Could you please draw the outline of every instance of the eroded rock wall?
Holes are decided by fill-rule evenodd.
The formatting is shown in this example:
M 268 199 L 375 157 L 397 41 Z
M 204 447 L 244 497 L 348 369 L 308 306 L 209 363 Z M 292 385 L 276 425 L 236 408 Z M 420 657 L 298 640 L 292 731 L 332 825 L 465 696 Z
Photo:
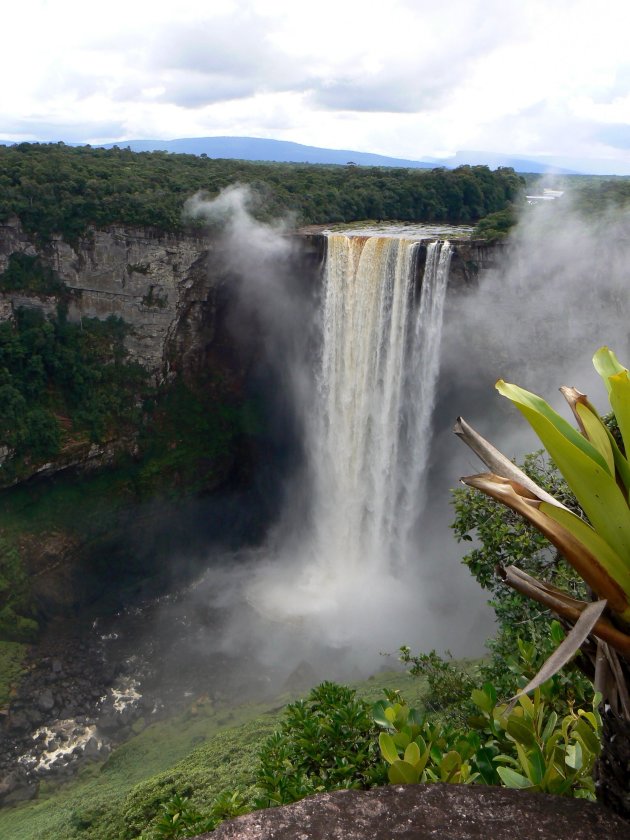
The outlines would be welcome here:
M 131 356 L 160 380 L 174 370 L 198 369 L 221 328 L 220 317 L 229 295 L 229 277 L 224 270 L 220 244 L 205 234 L 166 234 L 158 230 L 112 226 L 102 230 L 91 229 L 77 244 L 70 245 L 58 236 L 42 248 L 23 231 L 18 219 L 0 226 L 0 273 L 5 271 L 12 253 L 38 256 L 57 273 L 70 291 L 68 318 L 78 323 L 82 317 L 104 319 L 111 315 L 119 316 L 133 328 L 125 341 Z M 483 271 L 497 266 L 503 258 L 504 245 L 486 243 L 481 240 L 454 241 L 449 287 L 454 290 L 474 285 Z M 301 268 L 310 283 L 316 279 L 325 254 L 326 237 L 322 234 L 298 235 Z M 21 306 L 36 307 L 48 315 L 55 313 L 57 302 L 54 297 L 17 292 L 0 293 L 0 320 L 6 320 Z
M 205 236 L 171 235 L 149 229 L 136 229 L 113 226 L 103 230 L 91 230 L 74 246 L 57 237 L 41 248 L 25 234 L 18 220 L 0 226 L 0 273 L 6 269 L 11 254 L 18 253 L 39 257 L 55 271 L 70 291 L 68 318 L 76 322 L 84 317 L 104 319 L 111 315 L 119 316 L 132 327 L 126 343 L 131 356 L 159 379 L 165 374 L 165 348 L 182 312 L 186 312 L 190 293 L 207 301 L 218 281 L 212 274 L 209 257 L 212 247 Z M 0 318 L 7 319 L 20 305 L 39 308 L 47 315 L 55 312 L 56 298 L 11 292 L 0 295 Z

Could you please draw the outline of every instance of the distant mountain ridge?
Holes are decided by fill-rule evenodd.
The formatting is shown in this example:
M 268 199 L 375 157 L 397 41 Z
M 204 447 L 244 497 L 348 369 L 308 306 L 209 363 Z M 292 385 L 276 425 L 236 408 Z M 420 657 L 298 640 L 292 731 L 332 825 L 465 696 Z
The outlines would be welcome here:
M 418 168 L 431 169 L 437 167 L 455 168 L 462 165 L 486 165 L 493 169 L 501 166 L 512 167 L 518 172 L 541 173 L 552 171 L 559 174 L 574 174 L 576 170 L 560 168 L 549 163 L 512 157 L 508 155 L 473 151 L 469 152 L 463 151 L 444 159 L 430 158 L 424 161 L 399 158 L 353 150 L 340 150 L 306 145 L 288 141 L 260 138 L 233 136 L 217 136 L 219 137 L 185 138 L 167 141 L 150 139 L 122 141 L 116 144 L 104 144 L 105 149 L 114 146 L 128 147 L 137 152 L 162 150 L 173 153 L 204 154 L 211 158 L 241 159 L 251 161 L 308 163 L 319 164 L 375 166 L 398 168 Z
M 357 151 L 331 149 L 312 146 L 287 141 L 259 138 L 232 136 L 217 136 L 219 137 L 185 138 L 167 141 L 161 140 L 139 140 L 121 141 L 116 144 L 105 144 L 104 148 L 110 148 L 114 145 L 129 147 L 134 151 L 156 151 L 161 150 L 174 153 L 183 153 L 199 155 L 204 154 L 212 158 L 236 159 L 252 161 L 330 164 L 346 165 L 351 162 L 357 165 L 412 168 L 434 168 L 436 163 L 410 160 Z
M 485 165 L 492 169 L 509 166 L 519 173 L 556 174 L 630 175 L 630 164 L 619 160 L 581 159 L 556 156 L 535 156 L 523 157 L 501 153 L 467 150 L 459 151 L 450 157 L 413 160 L 354 150 L 343 150 L 312 146 L 288 141 L 263 138 L 236 136 L 215 136 L 211 137 L 183 138 L 170 140 L 150 139 L 120 140 L 116 143 L 100 144 L 100 148 L 127 147 L 137 152 L 154 151 L 165 151 L 171 153 L 206 155 L 210 158 L 236 159 L 250 161 L 306 163 L 336 165 L 356 164 L 362 166 L 368 166 L 415 169 L 431 169 L 436 167 L 455 168 L 462 165 Z M 0 145 L 13 145 L 12 141 L 0 140 Z

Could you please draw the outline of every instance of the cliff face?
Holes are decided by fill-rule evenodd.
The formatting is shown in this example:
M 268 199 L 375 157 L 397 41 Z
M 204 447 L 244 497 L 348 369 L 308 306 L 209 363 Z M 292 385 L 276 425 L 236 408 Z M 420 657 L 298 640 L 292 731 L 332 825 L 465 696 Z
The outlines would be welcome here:
M 452 293 L 476 286 L 484 272 L 501 267 L 506 258 L 506 244 L 502 241 L 491 243 L 479 239 L 472 240 L 457 240 L 453 241 L 454 248 L 449 277 L 449 289 Z
M 134 229 L 115 226 L 102 230 L 92 230 L 74 246 L 57 237 L 42 249 L 24 232 L 18 220 L 0 226 L 0 274 L 6 269 L 11 254 L 18 253 L 39 257 L 53 269 L 71 292 L 68 314 L 69 320 L 77 322 L 84 317 L 104 319 L 111 315 L 118 316 L 133 328 L 125 343 L 131 357 L 152 373 L 157 380 L 167 378 L 173 370 L 195 370 L 202 366 L 211 345 L 217 342 L 225 347 L 221 318 L 229 297 L 229 273 L 225 271 L 223 256 L 217 242 L 205 235 L 175 235 L 149 229 Z M 474 284 L 480 272 L 495 266 L 502 259 L 503 245 L 473 240 L 455 241 L 449 286 L 453 291 Z M 325 251 L 325 235 L 299 235 L 300 267 L 308 282 L 315 282 Z M 55 313 L 56 298 L 17 292 L 0 293 L 0 320 L 6 320 L 21 306 L 37 308 L 48 314 Z
M 73 247 L 58 237 L 40 250 L 16 221 L 0 226 L 0 273 L 6 269 L 10 255 L 16 252 L 39 257 L 55 271 L 71 292 L 68 314 L 70 321 L 78 321 L 83 317 L 106 318 L 111 315 L 120 316 L 132 329 L 126 343 L 131 356 L 159 379 L 165 374 L 166 348 L 177 327 L 181 314 L 189 310 L 191 303 L 202 300 L 210 313 L 216 309 L 212 300 L 221 282 L 209 272 L 211 247 L 203 237 L 167 235 L 153 230 L 112 227 L 105 230 L 92 230 Z M 0 295 L 0 319 L 6 319 L 20 306 L 35 307 L 48 314 L 55 311 L 55 298 L 10 292 Z
M 99 444 L 80 434 L 64 440 L 59 453 L 48 461 L 23 459 L 19 480 L 7 476 L 1 486 L 23 485 L 6 491 L 0 513 L 0 540 L 3 535 L 3 522 L 10 520 L 13 500 L 22 494 L 36 519 L 42 505 L 59 506 L 57 514 L 30 540 L 28 523 L 15 545 L 32 581 L 32 592 L 40 612 L 51 616 L 94 601 L 103 585 L 97 569 L 106 566 L 113 577 L 132 582 L 159 574 L 159 559 L 175 538 L 190 547 L 192 533 L 205 535 L 204 547 L 213 540 L 235 540 L 234 531 L 252 536 L 271 515 L 281 468 L 275 461 L 275 448 L 288 451 L 287 433 L 275 431 L 281 442 L 266 438 L 266 408 L 258 409 L 261 397 L 271 404 L 280 390 L 265 368 L 265 344 L 255 312 L 239 303 L 239 279 L 218 238 L 192 235 L 167 235 L 153 230 L 116 227 L 92 231 L 75 245 L 56 239 L 44 246 L 31 239 L 16 220 L 0 226 L 0 274 L 9 267 L 12 254 L 36 257 L 62 280 L 69 321 L 116 315 L 132 328 L 124 339 L 131 358 L 148 370 L 154 382 L 171 386 L 159 390 L 157 411 L 144 416 L 141 429 L 108 428 Z M 0 291 L 0 321 L 12 319 L 20 306 L 55 315 L 60 297 L 25 291 Z M 323 238 L 295 249 L 289 265 L 300 286 L 313 287 L 321 264 Z M 221 487 L 229 513 L 217 515 L 203 497 Z M 257 482 L 266 482 L 263 492 L 251 486 L 255 463 Z M 178 498 L 176 516 L 164 497 Z M 13 456 L 6 446 L 0 449 L 0 462 Z M 104 475 L 101 467 L 113 467 Z

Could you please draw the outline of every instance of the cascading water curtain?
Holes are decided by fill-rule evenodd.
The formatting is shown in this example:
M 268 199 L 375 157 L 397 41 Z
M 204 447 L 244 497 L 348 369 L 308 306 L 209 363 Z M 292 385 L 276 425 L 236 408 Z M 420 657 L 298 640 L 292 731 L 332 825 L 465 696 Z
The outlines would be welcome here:
M 421 504 L 423 476 L 427 466 L 444 303 L 451 253 L 450 243 L 431 242 L 427 247 L 427 258 L 420 294 L 416 293 L 415 280 L 421 243 L 407 239 L 329 235 L 323 309 L 321 364 L 317 383 L 318 397 L 310 434 L 310 452 L 314 489 L 314 545 L 319 574 L 329 578 L 354 580 L 359 572 L 392 572 L 406 560 L 410 535 Z

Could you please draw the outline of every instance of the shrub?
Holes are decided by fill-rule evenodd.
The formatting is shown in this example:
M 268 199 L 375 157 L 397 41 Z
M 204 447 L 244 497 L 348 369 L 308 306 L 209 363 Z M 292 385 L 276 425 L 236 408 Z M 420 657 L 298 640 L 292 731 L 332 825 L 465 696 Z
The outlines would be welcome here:
M 379 757 L 376 736 L 378 731 L 368 703 L 357 698 L 353 689 L 327 681 L 312 690 L 307 698 L 288 705 L 280 730 L 270 737 L 260 752 L 257 784 L 261 792 L 256 806 L 264 807 L 292 802 L 312 793 L 343 788 L 369 788 L 385 781 L 384 769 Z

